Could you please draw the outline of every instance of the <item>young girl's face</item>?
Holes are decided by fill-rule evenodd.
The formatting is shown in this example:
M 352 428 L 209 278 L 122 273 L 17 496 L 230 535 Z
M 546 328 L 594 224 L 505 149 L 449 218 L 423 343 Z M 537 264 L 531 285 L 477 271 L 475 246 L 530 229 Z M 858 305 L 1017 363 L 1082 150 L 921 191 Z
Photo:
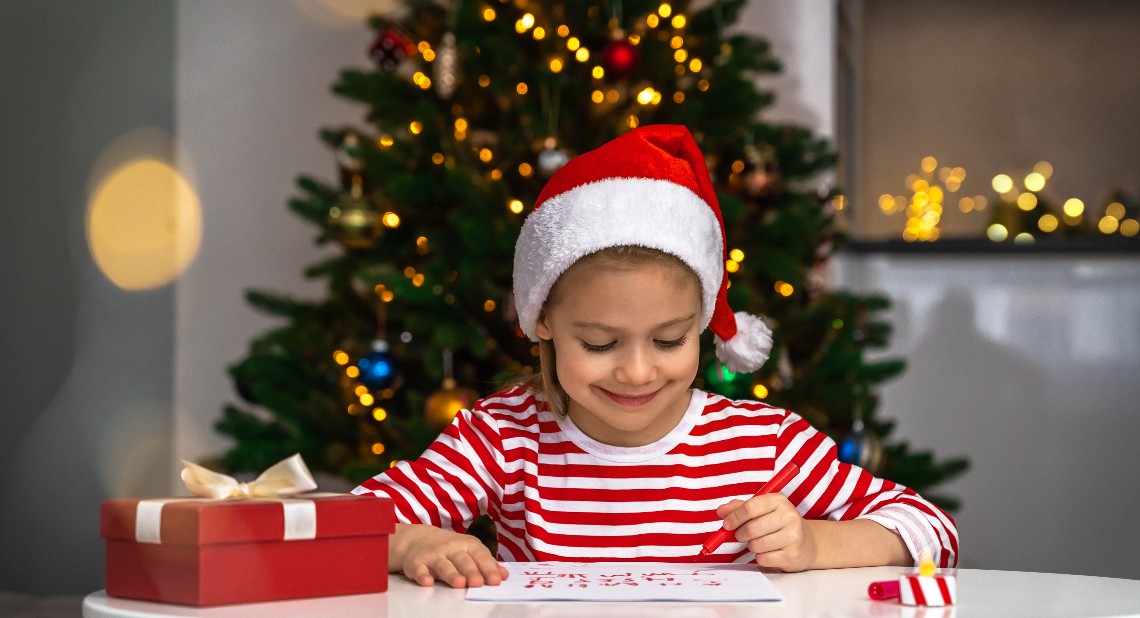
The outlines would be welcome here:
M 664 437 L 681 420 L 690 400 L 689 388 L 698 372 L 699 353 L 700 288 L 695 276 L 664 263 L 650 262 L 629 270 L 599 267 L 569 268 L 558 281 L 558 293 L 552 296 L 535 328 L 540 338 L 552 340 L 556 351 L 556 374 L 569 399 L 568 415 L 583 432 L 601 442 L 616 446 L 642 446 Z

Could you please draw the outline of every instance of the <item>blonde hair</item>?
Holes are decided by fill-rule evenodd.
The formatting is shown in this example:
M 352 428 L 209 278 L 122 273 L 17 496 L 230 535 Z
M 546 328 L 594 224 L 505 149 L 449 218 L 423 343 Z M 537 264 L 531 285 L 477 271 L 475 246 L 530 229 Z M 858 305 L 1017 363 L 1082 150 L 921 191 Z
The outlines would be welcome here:
M 636 245 L 619 245 L 601 249 L 582 257 L 563 272 L 555 282 L 539 314 L 539 320 L 543 319 L 549 306 L 554 303 L 566 292 L 561 284 L 565 275 L 573 270 L 587 269 L 602 271 L 634 270 L 651 264 L 664 266 L 674 274 L 679 282 L 691 282 L 700 288 L 700 282 L 696 272 L 675 255 L 657 249 Z M 569 400 L 568 395 L 559 383 L 556 371 L 556 353 L 553 341 L 540 338 L 538 367 L 536 372 L 523 378 L 519 382 L 532 390 L 542 392 L 550 410 L 563 417 L 567 414 Z

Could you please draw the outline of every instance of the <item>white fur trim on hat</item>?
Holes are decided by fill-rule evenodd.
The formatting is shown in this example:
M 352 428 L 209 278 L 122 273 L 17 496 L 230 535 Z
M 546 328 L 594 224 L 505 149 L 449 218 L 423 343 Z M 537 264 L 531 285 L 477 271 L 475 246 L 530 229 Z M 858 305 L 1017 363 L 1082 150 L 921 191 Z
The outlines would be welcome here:
M 580 185 L 548 199 L 525 220 L 516 245 L 514 260 L 514 292 L 520 327 L 532 341 L 538 341 L 536 323 L 552 286 L 561 274 L 580 258 L 604 248 L 623 245 L 636 245 L 657 249 L 676 256 L 695 271 L 701 284 L 702 307 L 700 330 L 704 330 L 710 322 L 723 275 L 723 242 L 719 223 L 710 205 L 684 186 L 664 180 L 616 177 Z

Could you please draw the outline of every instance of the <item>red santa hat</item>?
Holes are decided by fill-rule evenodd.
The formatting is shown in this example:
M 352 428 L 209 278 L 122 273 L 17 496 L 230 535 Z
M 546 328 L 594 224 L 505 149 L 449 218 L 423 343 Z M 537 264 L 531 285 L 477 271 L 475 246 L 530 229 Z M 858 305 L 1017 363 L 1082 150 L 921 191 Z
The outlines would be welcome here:
M 631 131 L 598 148 L 573 158 L 548 181 L 521 230 L 514 255 L 514 295 L 521 329 L 532 340 L 537 342 L 536 325 L 541 310 L 557 277 L 580 258 L 604 248 L 623 245 L 636 245 L 660 250 L 678 257 L 696 273 L 702 289 L 701 331 L 710 327 L 715 336 L 717 357 L 733 372 L 753 372 L 765 363 L 772 345 L 771 330 L 758 317 L 742 312 L 735 313 L 727 306 L 725 269 L 727 250 L 722 217 L 704 158 L 687 128 L 675 125 L 647 125 Z

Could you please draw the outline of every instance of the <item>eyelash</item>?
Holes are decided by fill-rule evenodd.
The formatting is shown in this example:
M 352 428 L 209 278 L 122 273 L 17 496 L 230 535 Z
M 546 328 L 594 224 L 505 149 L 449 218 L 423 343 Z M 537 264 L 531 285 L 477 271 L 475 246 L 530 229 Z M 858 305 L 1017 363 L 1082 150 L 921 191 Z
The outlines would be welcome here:
M 582 341 L 581 344 L 584 350 L 589 352 L 600 353 L 608 351 L 616 345 L 616 340 L 605 344 L 599 345 L 595 345 Z M 679 347 L 685 344 L 689 340 L 687 335 L 677 339 L 665 341 L 658 340 L 654 340 L 658 347 L 665 349 L 669 349 Z

